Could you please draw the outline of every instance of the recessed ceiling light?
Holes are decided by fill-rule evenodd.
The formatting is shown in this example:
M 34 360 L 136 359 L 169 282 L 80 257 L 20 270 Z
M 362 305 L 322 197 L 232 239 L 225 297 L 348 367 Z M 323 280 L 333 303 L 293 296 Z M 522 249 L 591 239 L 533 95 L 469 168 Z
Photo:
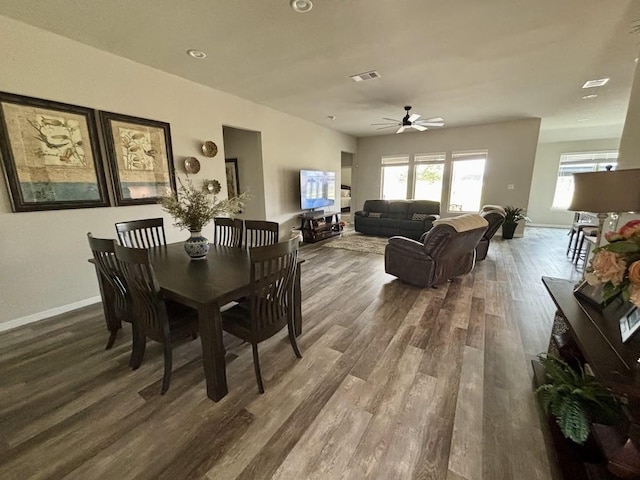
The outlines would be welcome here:
M 328 118 L 328 119 L 332 121 L 336 119 L 336 116 L 334 115 L 330 115 L 326 117 Z
M 599 96 L 596 94 L 591 94 L 589 95 L 582 96 L 582 99 L 593 99 Z
M 187 54 L 193 58 L 198 59 L 202 59 L 206 58 L 207 54 L 204 52 L 200 50 L 190 49 L 191 50 L 187 50 Z
M 299 13 L 306 13 L 310 11 L 313 7 L 313 4 L 311 0 L 291 0 L 290 2 L 291 8 L 295 11 Z
M 590 88 L 603 86 L 609 82 L 610 78 L 603 78 L 601 79 L 590 80 L 586 82 L 585 82 L 582 88 Z

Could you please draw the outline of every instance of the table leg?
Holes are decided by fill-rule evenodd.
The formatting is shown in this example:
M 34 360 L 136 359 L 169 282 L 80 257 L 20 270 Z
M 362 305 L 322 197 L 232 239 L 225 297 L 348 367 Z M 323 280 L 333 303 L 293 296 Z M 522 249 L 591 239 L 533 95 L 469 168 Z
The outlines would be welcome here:
M 226 377 L 225 358 L 225 352 L 222 337 L 222 322 L 219 305 L 215 304 L 214 305 L 202 306 L 198 308 L 198 317 L 204 368 L 206 381 L 207 395 L 210 399 L 217 401 L 221 400 L 228 392 Z
M 299 263 L 297 266 L 294 287 L 294 332 L 296 337 L 301 335 L 302 331 L 302 324 L 301 301 L 301 266 Z

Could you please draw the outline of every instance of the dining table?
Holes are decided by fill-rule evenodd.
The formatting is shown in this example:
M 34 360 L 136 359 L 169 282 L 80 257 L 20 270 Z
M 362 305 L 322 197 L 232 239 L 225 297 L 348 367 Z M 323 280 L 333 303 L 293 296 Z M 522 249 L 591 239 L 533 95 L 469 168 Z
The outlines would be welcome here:
M 185 252 L 183 242 L 149 248 L 150 257 L 163 298 L 182 304 L 197 310 L 207 394 L 210 399 L 219 402 L 228 392 L 221 312 L 221 307 L 235 300 L 250 295 L 250 264 L 249 249 L 211 245 L 206 257 L 201 260 L 192 260 Z M 299 336 L 302 330 L 300 265 L 303 261 L 299 260 L 294 281 L 293 296 L 293 319 L 295 336 Z M 108 308 L 108 299 L 113 297 L 108 292 L 108 283 L 100 281 L 100 288 L 105 308 L 105 316 L 113 315 L 112 309 Z

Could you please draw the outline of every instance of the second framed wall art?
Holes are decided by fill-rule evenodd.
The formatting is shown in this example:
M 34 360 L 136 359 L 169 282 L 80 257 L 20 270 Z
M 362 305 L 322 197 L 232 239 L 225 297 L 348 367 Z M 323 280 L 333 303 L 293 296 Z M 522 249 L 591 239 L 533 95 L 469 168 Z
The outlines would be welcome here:
M 116 205 L 133 205 L 157 203 L 161 197 L 176 189 L 174 167 L 171 143 L 170 127 L 167 123 L 108 112 L 99 112 L 113 184 Z

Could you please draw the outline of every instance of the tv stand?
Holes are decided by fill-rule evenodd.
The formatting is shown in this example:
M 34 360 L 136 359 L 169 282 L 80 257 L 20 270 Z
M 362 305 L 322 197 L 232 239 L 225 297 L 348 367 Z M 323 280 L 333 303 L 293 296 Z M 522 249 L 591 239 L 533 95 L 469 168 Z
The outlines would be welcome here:
M 313 212 L 306 212 L 298 216 L 301 220 L 301 224 L 300 229 L 303 234 L 303 241 L 306 243 L 313 243 L 335 236 L 340 235 L 342 228 L 340 221 L 340 212 L 332 212 L 317 211 Z

